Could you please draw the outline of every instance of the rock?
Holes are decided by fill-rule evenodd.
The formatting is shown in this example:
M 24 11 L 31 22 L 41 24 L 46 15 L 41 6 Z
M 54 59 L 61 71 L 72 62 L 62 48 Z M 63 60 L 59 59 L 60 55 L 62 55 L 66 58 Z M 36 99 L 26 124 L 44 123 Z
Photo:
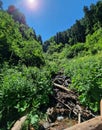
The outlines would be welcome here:
M 63 120 L 65 118 L 62 116 L 58 116 L 57 119 L 59 121 Z

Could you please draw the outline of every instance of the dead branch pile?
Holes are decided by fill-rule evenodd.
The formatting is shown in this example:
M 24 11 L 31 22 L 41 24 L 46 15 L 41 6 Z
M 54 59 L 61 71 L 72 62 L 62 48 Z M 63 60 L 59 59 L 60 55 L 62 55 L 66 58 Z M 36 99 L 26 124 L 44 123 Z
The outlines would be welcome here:
M 47 112 L 53 122 L 53 119 L 56 119 L 58 115 L 64 115 L 64 116 L 66 115 L 72 118 L 77 118 L 79 113 L 80 113 L 81 117 L 81 121 L 84 121 L 92 118 L 93 116 L 94 118 L 94 114 L 86 107 L 83 107 L 80 103 L 78 99 L 78 94 L 76 92 L 72 91 L 69 89 L 68 88 L 68 87 L 71 82 L 71 81 L 70 77 L 67 77 L 63 75 L 58 75 L 60 74 L 56 75 L 54 79 L 53 80 L 53 98 L 54 98 L 56 103 L 54 107 L 48 109 Z

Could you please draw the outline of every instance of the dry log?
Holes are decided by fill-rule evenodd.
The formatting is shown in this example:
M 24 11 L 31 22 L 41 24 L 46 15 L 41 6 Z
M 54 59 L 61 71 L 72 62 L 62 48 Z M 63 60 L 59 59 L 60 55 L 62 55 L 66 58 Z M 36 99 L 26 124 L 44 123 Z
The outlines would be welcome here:
M 50 123 L 48 127 L 46 129 L 50 128 L 51 127 L 57 126 L 59 124 L 57 123 Z
M 91 119 L 82 123 L 76 125 L 72 127 L 64 129 L 65 130 L 102 130 L 102 117 L 100 116 L 97 117 L 92 119 Z
M 80 108 L 78 110 L 76 110 L 76 108 L 73 109 L 73 107 L 71 107 L 68 105 L 59 100 L 60 99 L 55 98 L 56 100 L 62 104 L 69 109 L 70 113 L 72 110 L 74 114 L 77 115 L 79 114 L 79 111 L 80 111 L 81 112 L 81 110 L 79 110 L 80 109 L 82 108 L 79 106 Z M 77 113 L 76 111 L 77 111 L 78 111 Z M 77 105 L 76 104 L 76 106 L 77 106 Z
M 60 99 L 55 98 L 55 99 L 66 107 L 71 111 L 73 109 L 71 107 L 59 100 Z
M 21 130 L 24 123 L 27 118 L 27 116 L 24 116 L 22 117 L 18 120 L 16 121 L 14 125 L 11 129 L 12 130 Z
M 65 87 L 68 87 L 71 82 L 71 81 L 70 77 L 63 75 L 63 73 L 59 73 L 61 74 L 58 74 L 54 77 L 53 82 L 57 84 L 61 85 Z
M 61 85 L 54 83 L 52 84 L 57 87 L 66 91 L 69 93 L 70 92 L 74 94 L 74 92 L 67 88 L 62 85 Z
M 43 129 L 41 128 L 45 129 L 49 129 L 51 127 L 57 126 L 59 124 L 57 122 L 53 123 L 45 122 L 41 122 L 39 123 L 40 125 L 40 129 Z

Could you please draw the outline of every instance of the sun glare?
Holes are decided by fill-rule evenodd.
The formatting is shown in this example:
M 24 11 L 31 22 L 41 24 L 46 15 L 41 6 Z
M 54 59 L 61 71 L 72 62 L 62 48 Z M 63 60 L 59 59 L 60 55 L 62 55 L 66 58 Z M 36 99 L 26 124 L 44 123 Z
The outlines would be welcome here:
M 40 5 L 39 0 L 26 0 L 26 6 L 31 10 L 38 10 L 38 9 Z
M 32 4 L 36 2 L 38 0 L 28 0 L 30 4 L 31 3 Z

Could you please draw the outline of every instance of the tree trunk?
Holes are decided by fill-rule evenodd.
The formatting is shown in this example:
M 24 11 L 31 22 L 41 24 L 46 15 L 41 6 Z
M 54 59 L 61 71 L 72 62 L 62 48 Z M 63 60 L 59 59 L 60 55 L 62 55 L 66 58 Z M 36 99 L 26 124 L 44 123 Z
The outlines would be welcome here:
M 27 118 L 27 116 L 24 116 L 22 117 L 18 120 L 16 121 L 14 125 L 11 129 L 12 130 L 21 130 L 22 126 Z
M 102 116 L 98 116 L 98 117 L 91 119 L 82 123 L 76 125 L 72 127 L 64 129 L 65 130 L 102 130 Z

